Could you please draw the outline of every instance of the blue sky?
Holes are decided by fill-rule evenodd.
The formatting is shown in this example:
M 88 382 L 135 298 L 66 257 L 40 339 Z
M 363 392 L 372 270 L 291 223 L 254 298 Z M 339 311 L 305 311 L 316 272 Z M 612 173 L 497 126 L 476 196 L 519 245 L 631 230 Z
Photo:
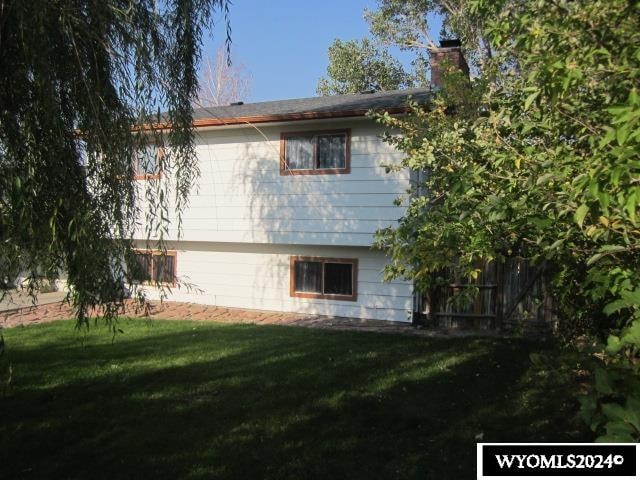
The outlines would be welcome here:
M 336 37 L 345 40 L 360 38 L 368 34 L 368 26 L 363 17 L 365 8 L 376 9 L 376 0 L 276 0 L 271 2 L 262 0 L 237 0 L 231 5 L 232 49 L 232 60 L 243 63 L 252 76 L 252 96 L 244 101 L 261 101 L 314 96 L 318 79 L 326 73 L 328 48 Z M 205 38 L 205 53 L 213 54 L 224 38 L 223 22 L 219 21 L 212 38 Z M 407 61 L 406 55 L 402 60 Z

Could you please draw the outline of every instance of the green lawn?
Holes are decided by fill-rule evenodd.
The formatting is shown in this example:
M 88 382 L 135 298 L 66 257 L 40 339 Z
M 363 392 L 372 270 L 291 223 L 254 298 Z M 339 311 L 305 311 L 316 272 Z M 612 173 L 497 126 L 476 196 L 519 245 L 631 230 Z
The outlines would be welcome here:
M 566 389 L 530 372 L 529 353 L 541 345 L 521 340 L 465 338 L 436 339 L 373 333 L 325 331 L 304 328 L 161 321 L 121 320 L 123 332 L 112 341 L 106 330 L 93 328 L 88 335 L 74 331 L 71 321 L 4 330 L 8 351 L 2 362 L 12 361 L 13 381 L 0 397 L 0 476 L 4 478 L 152 479 L 215 478 L 251 480 L 266 479 L 475 479 L 476 435 L 483 432 L 485 441 L 590 441 L 573 418 L 576 406 Z

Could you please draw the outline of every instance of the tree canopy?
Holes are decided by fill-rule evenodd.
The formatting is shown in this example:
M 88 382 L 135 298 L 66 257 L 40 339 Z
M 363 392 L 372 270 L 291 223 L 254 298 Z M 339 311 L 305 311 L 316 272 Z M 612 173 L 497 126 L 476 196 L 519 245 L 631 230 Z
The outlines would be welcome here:
M 385 90 L 428 85 L 429 59 L 429 49 L 437 46 L 437 37 L 461 39 L 465 57 L 474 75 L 494 56 L 493 45 L 488 41 L 485 22 L 500 11 L 504 2 L 497 2 L 491 5 L 481 5 L 475 0 L 379 0 L 376 10 L 365 10 L 365 18 L 369 24 L 371 38 L 346 41 L 336 39 L 329 49 L 329 64 L 326 77 L 319 80 L 317 91 L 319 95 L 353 93 L 368 89 Z M 390 46 L 412 54 L 411 66 L 406 69 L 390 52 Z M 442 22 L 440 31 L 436 31 L 434 24 Z
M 35 288 L 42 277 L 54 278 L 66 273 L 71 289 L 71 299 L 82 321 L 88 308 L 99 305 L 108 319 L 123 299 L 122 278 L 127 278 L 126 263 L 132 264 L 131 239 L 140 217 L 146 216 L 147 234 L 161 243 L 166 230 L 170 198 L 179 213 L 187 204 L 189 190 L 199 172 L 194 156 L 191 102 L 198 93 L 197 73 L 204 29 L 212 27 L 213 13 L 219 9 L 225 16 L 229 37 L 227 0 L 106 0 L 97 2 L 86 0 L 0 0 L 0 277 L 6 285 L 20 272 L 29 272 L 29 286 Z M 162 160 L 163 179 L 144 183 L 144 187 L 135 184 L 135 155 L 149 144 L 163 143 L 168 153 Z M 160 122 L 169 128 L 162 131 L 148 127 Z M 135 199 L 144 196 L 146 207 Z
M 337 38 L 328 50 L 329 62 L 326 78 L 321 78 L 318 83 L 317 90 L 318 95 L 326 95 L 356 93 L 367 90 L 391 90 L 410 87 L 415 84 L 415 79 L 405 71 L 400 62 L 391 56 L 387 50 L 376 45 L 370 39 L 343 41 Z
M 481 4 L 476 0 L 379 0 L 377 10 L 366 10 L 365 17 L 369 24 L 371 33 L 378 43 L 385 45 L 393 45 L 403 50 L 412 52 L 416 56 L 415 69 L 428 65 L 428 49 L 437 45 L 437 38 L 456 38 L 461 40 L 465 56 L 473 71 L 479 68 L 493 55 L 493 45 L 488 41 L 485 25 L 502 7 L 506 2 L 499 1 L 492 4 Z M 440 31 L 435 31 L 436 19 L 442 22 Z
M 416 108 L 409 118 L 377 117 L 384 125 L 401 130 L 404 136 L 388 136 L 388 140 L 407 154 L 401 166 L 428 172 L 422 190 L 430 194 L 413 196 L 398 227 L 380 232 L 378 244 L 394 258 L 387 275 L 413 278 L 423 289 L 441 280 L 437 273 L 451 268 L 473 280 L 478 260 L 520 257 L 544 268 L 551 280 L 561 321 L 570 337 L 585 333 L 608 337 L 607 353 L 611 355 L 596 372 L 596 393 L 583 401 L 583 412 L 590 425 L 607 440 L 626 441 L 640 438 L 640 386 L 637 367 L 640 348 L 640 230 L 638 226 L 640 155 L 640 4 L 623 0 L 502 2 L 474 0 L 467 7 L 485 19 L 479 37 L 486 38 L 492 51 L 472 86 L 456 72 L 450 72 L 442 90 L 427 109 Z

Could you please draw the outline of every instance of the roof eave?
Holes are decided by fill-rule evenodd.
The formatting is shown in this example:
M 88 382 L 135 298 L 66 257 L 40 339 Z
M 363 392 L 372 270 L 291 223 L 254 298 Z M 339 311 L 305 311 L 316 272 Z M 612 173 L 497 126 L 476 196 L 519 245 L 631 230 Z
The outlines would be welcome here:
M 314 112 L 305 112 L 256 116 L 216 118 L 203 118 L 194 120 L 192 124 L 194 128 L 214 127 L 219 126 L 244 125 L 278 122 L 320 119 L 357 117 L 366 116 L 370 111 L 381 112 L 386 112 L 390 114 L 394 114 L 409 113 L 409 107 L 403 106 L 401 107 L 395 107 L 375 109 L 364 109 Z M 140 130 L 157 129 L 166 129 L 170 128 L 170 123 L 157 123 L 150 126 L 145 124 Z

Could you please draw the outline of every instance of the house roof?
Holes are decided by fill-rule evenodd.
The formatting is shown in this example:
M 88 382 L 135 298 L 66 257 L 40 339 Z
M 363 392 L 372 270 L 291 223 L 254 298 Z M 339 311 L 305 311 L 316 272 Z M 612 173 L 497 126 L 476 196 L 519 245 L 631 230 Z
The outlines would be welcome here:
M 409 98 L 419 103 L 425 103 L 429 97 L 431 90 L 424 88 L 410 89 L 354 94 L 327 96 L 251 103 L 237 105 L 221 106 L 194 109 L 194 127 L 232 125 L 252 123 L 314 119 L 363 116 L 370 110 L 383 110 L 392 113 L 401 113 L 407 111 L 406 103 Z

